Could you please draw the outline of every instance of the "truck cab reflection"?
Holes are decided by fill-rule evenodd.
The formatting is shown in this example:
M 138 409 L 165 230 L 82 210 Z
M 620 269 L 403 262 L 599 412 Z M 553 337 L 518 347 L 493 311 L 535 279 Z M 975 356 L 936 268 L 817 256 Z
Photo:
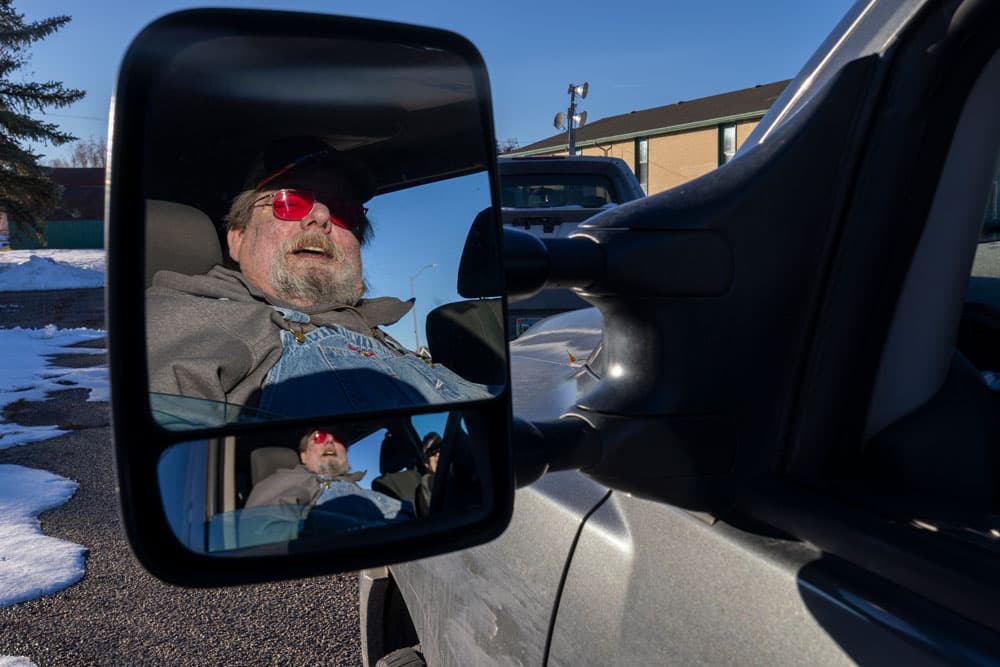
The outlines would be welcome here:
M 357 528 L 382 525 L 415 518 L 413 504 L 358 485 L 365 472 L 351 472 L 346 446 L 332 433 L 324 430 L 312 430 L 301 437 L 298 446 L 299 463 L 293 467 L 279 468 L 254 486 L 241 516 L 240 534 L 243 542 L 257 544 L 296 539 L 304 532 L 347 531 Z
M 368 422 L 272 433 L 182 443 L 169 448 L 160 461 L 158 472 L 162 502 L 173 532 L 192 551 L 237 556 L 243 549 L 271 544 L 306 543 L 335 535 L 354 534 L 410 521 L 430 514 L 435 493 L 458 500 L 448 503 L 447 509 L 467 509 L 481 504 L 482 491 L 477 467 L 454 464 L 475 459 L 468 451 L 472 444 L 459 413 L 436 413 L 392 420 L 383 424 Z M 450 494 L 436 474 L 441 456 L 452 462 L 446 465 Z M 367 473 L 374 468 L 380 472 L 376 477 Z

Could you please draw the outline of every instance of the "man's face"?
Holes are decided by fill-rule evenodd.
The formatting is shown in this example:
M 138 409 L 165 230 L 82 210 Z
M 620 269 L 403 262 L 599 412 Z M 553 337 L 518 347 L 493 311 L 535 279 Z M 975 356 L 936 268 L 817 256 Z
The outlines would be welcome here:
M 244 229 L 235 229 L 228 232 L 229 255 L 240 264 L 240 269 L 248 281 L 270 297 L 301 307 L 332 303 L 354 305 L 364 292 L 359 241 L 351 231 L 333 223 L 329 208 L 318 199 L 303 219 L 296 221 L 281 220 L 275 217 L 271 205 L 275 189 L 259 192 L 260 201 L 253 207 L 250 221 Z M 331 191 L 336 193 L 338 184 L 332 178 Z
M 427 466 L 431 473 L 436 473 L 439 459 L 440 455 L 440 452 L 436 452 L 426 457 L 425 461 Z
M 300 452 L 300 459 L 307 469 L 315 473 L 334 476 L 345 474 L 349 471 L 349 466 L 346 447 L 330 433 L 320 431 L 316 431 L 309 435 L 306 451 Z

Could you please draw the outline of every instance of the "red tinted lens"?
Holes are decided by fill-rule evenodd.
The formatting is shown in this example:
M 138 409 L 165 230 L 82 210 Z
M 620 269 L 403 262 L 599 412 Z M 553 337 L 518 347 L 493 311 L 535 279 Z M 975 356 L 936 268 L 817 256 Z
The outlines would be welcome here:
M 330 434 L 321 431 L 317 431 L 313 433 L 312 439 L 315 443 L 320 444 L 324 444 L 334 439 Z
M 365 210 L 363 206 L 357 201 L 329 197 L 325 200 L 321 200 L 329 209 L 334 223 L 351 231 L 355 231 L 361 224 Z
M 309 214 L 316 200 L 312 193 L 298 190 L 279 190 L 274 196 L 272 207 L 275 217 L 282 220 L 295 221 L 301 220 Z

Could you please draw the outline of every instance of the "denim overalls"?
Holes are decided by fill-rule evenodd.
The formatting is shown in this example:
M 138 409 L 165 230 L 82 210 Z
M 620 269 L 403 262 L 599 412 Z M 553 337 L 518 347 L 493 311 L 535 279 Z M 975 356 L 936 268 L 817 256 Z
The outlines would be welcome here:
M 282 355 L 266 376 L 259 406 L 261 410 L 288 416 L 301 416 L 364 411 L 490 398 L 490 394 L 485 386 L 467 381 L 441 365 L 430 365 L 413 353 L 392 347 L 376 339 L 339 326 L 325 326 L 301 334 L 302 325 L 311 321 L 307 314 L 295 310 L 271 306 L 283 316 L 290 329 L 281 331 Z
M 306 533 L 320 534 L 358 529 L 409 520 L 416 516 L 411 504 L 359 486 L 354 482 L 318 475 L 321 491 L 310 505 L 270 505 L 247 508 L 214 516 L 210 521 L 211 550 L 245 547 L 294 540 Z
M 318 475 L 323 490 L 314 503 L 313 509 L 309 516 L 315 521 L 322 521 L 325 526 L 338 522 L 343 523 L 345 528 L 360 525 L 393 522 L 412 519 L 415 515 L 411 504 L 359 486 L 354 483 Z

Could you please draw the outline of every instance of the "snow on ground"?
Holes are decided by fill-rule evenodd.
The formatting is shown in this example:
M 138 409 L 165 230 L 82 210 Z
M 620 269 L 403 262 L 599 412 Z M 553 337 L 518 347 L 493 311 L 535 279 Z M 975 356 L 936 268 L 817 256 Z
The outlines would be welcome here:
M 69 353 L 81 353 L 94 354 L 96 350 L 88 348 L 68 348 L 64 346 L 104 337 L 105 332 L 88 329 L 59 329 L 50 325 L 42 329 L 0 329 L 0 350 L 5 351 L 0 361 L 0 409 L 20 399 L 32 401 L 44 400 L 46 392 L 71 388 L 85 388 L 90 390 L 88 401 L 109 401 L 107 367 L 70 369 L 48 366 L 46 355 Z M 65 433 L 54 426 L 21 426 L 14 423 L 0 422 L 0 449 L 58 436 Z
M 58 591 L 78 581 L 84 574 L 84 547 L 43 535 L 37 516 L 42 512 L 60 505 L 70 498 L 77 487 L 77 483 L 48 472 L 14 465 L 0 465 L 0 606 L 11 605 Z M 109 394 L 107 367 L 68 369 L 48 365 L 46 355 L 62 353 L 95 353 L 93 349 L 64 347 L 74 343 L 103 337 L 105 332 L 85 329 L 60 330 L 51 325 L 42 329 L 0 329 L 0 348 L 5 352 L 0 358 L 0 408 L 20 399 L 44 400 L 46 391 L 76 387 L 89 389 L 89 401 L 107 401 Z M 26 426 L 0 421 L 0 449 L 55 437 L 65 432 L 54 426 Z M 11 662 L 4 657 L 8 665 L 30 665 L 30 662 Z
M 25 657 L 21 656 L 0 656 L 0 667 L 37 667 L 36 663 Z
M 13 465 L 0 465 L 0 606 L 7 606 L 59 591 L 80 580 L 84 574 L 85 547 L 44 535 L 37 517 L 40 513 L 59 506 L 68 500 L 78 488 L 77 483 L 45 471 Z
M 80 580 L 84 574 L 84 547 L 44 535 L 37 517 L 43 512 L 65 503 L 77 489 L 77 483 L 43 470 L 0 464 L 0 606 L 7 606 L 56 592 Z M 94 354 L 94 349 L 65 347 L 78 342 L 103 338 L 106 332 L 87 329 L 59 329 L 51 325 L 39 329 L 0 329 L 0 408 L 20 399 L 45 400 L 46 392 L 70 388 L 89 388 L 88 401 L 107 401 L 109 397 L 107 368 L 63 368 L 49 365 L 48 355 L 79 353 Z M 0 251 L 0 290 L 34 290 L 102 287 L 104 279 L 104 252 L 94 250 Z M 0 449 L 34 442 L 64 434 L 55 426 L 28 427 L 0 421 Z M 0 656 L 0 667 L 34 667 L 32 660 L 19 656 Z
M 98 288 L 104 286 L 104 250 L 71 250 L 39 249 L 37 250 L 17 250 L 0 252 L 0 291 L 16 291 L 85 288 Z

